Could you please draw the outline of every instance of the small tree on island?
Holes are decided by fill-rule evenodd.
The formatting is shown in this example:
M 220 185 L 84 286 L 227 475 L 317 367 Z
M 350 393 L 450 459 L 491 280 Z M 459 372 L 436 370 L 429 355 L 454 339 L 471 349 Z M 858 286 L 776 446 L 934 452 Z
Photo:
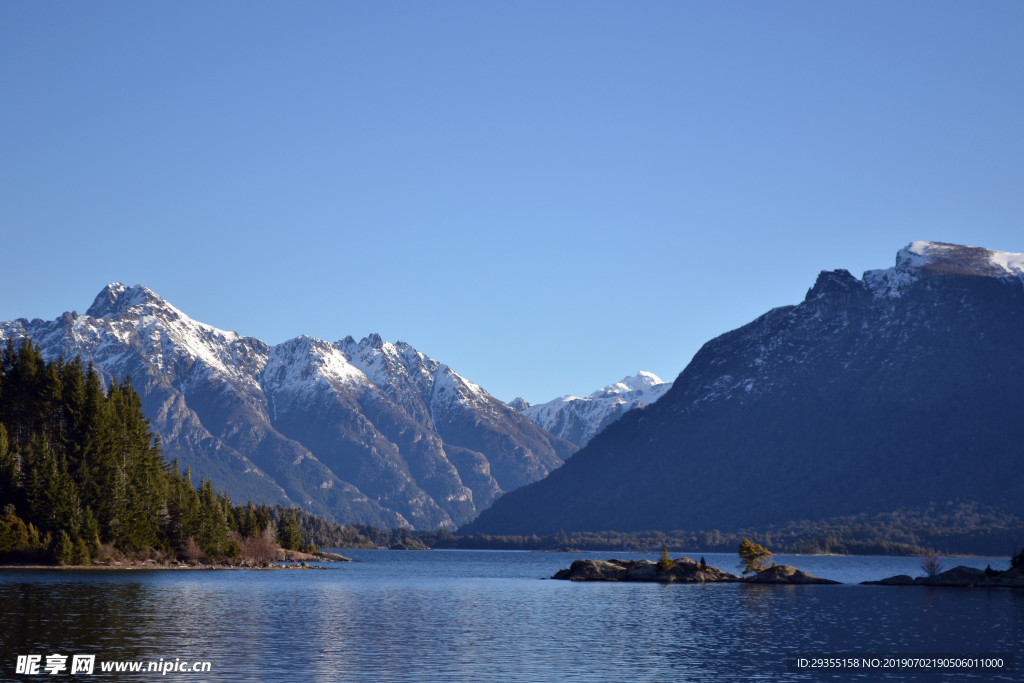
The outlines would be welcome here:
M 766 549 L 762 545 L 753 543 L 745 538 L 740 545 L 738 552 L 741 560 L 740 566 L 743 574 L 753 574 L 763 571 L 768 568 L 768 558 L 772 555 L 771 551 Z
M 657 564 L 657 568 L 659 572 L 667 572 L 675 568 L 676 564 L 669 556 L 667 549 L 664 546 Z

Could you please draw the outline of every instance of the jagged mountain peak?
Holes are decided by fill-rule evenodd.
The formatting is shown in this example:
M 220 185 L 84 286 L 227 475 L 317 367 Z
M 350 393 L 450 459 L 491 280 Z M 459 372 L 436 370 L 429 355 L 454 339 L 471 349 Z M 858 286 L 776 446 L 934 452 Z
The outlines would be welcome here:
M 164 299 L 143 285 L 138 285 L 127 287 L 118 281 L 107 285 L 96 297 L 85 314 L 95 318 L 118 318 L 129 310 L 144 306 L 155 306 L 172 308 Z
M 543 429 L 581 446 L 628 411 L 652 403 L 662 396 L 671 385 L 663 381 L 653 373 L 642 371 L 635 375 L 625 377 L 619 381 L 596 390 L 587 397 L 566 395 L 545 403 L 530 405 L 520 398 L 509 404 Z
M 845 269 L 839 269 L 828 271 L 820 271 L 815 283 L 807 293 L 805 300 L 810 301 L 838 293 L 844 294 L 857 291 L 863 291 L 863 283 Z
M 517 411 L 522 412 L 533 405 L 526 401 L 521 397 L 517 397 L 507 404 Z
M 625 377 L 618 382 L 612 384 L 602 388 L 590 394 L 589 398 L 600 398 L 612 396 L 628 394 L 634 392 L 645 391 L 665 382 L 655 374 L 645 371 L 641 371 L 634 375 Z

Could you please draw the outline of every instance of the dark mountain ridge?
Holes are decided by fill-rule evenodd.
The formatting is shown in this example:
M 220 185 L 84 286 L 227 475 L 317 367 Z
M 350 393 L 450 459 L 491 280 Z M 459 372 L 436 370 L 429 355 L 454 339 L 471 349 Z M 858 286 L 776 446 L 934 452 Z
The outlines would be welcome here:
M 822 272 L 802 303 L 778 308 L 705 344 L 662 399 L 617 421 L 549 477 L 504 497 L 462 531 L 517 534 L 609 530 L 731 529 L 913 508 L 958 500 L 999 507 L 1019 516 L 1024 512 L 1024 353 L 1024 256 L 955 245 L 919 242 L 900 251 L 895 269 L 868 272 L 860 281 L 845 270 Z

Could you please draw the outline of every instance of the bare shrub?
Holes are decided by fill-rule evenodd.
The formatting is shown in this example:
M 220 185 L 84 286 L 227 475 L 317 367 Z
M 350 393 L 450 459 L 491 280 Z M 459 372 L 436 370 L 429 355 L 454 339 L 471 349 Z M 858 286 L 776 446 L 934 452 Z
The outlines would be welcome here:
M 93 556 L 93 559 L 104 564 L 111 564 L 121 556 L 112 544 L 107 543 L 99 545 Z
M 191 535 L 187 540 L 181 553 L 189 564 L 198 564 L 203 559 L 204 553 Z
M 922 558 L 921 567 L 928 577 L 934 577 L 943 570 L 943 566 L 940 564 L 938 556 L 934 550 L 929 550 L 927 554 Z
M 240 537 L 238 541 L 243 563 L 253 566 L 267 566 L 277 558 L 278 545 L 274 542 L 272 531 L 268 528 L 259 533 L 246 537 Z

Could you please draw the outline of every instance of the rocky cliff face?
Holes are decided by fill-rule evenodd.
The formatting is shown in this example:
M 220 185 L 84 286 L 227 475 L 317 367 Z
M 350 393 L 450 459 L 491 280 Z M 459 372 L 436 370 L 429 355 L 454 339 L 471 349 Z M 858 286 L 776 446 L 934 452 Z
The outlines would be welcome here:
M 302 336 L 275 346 L 195 321 L 145 287 L 111 284 L 99 294 L 85 315 L 66 313 L 55 321 L 23 320 L 0 324 L 0 340 L 30 337 L 48 358 L 80 355 L 108 379 L 130 376 L 166 454 L 226 489 L 233 499 L 297 505 L 342 522 L 422 528 L 454 527 L 469 520 L 504 493 L 547 475 L 576 450 L 575 446 L 549 434 L 454 371 L 403 342 L 389 343 L 374 334 L 358 342 L 351 337 L 333 343 Z
M 551 533 L 559 530 L 730 529 L 869 512 L 882 512 L 956 499 L 1003 507 L 1019 516 L 1024 510 L 1024 399 L 1021 388 L 1024 377 L 1024 256 L 971 247 L 917 241 L 898 253 L 895 268 L 867 272 L 860 280 L 844 270 L 822 272 L 802 303 L 772 310 L 750 323 L 706 343 L 661 400 L 644 410 L 634 411 L 606 429 L 551 477 L 504 497 L 466 530 L 496 533 Z

